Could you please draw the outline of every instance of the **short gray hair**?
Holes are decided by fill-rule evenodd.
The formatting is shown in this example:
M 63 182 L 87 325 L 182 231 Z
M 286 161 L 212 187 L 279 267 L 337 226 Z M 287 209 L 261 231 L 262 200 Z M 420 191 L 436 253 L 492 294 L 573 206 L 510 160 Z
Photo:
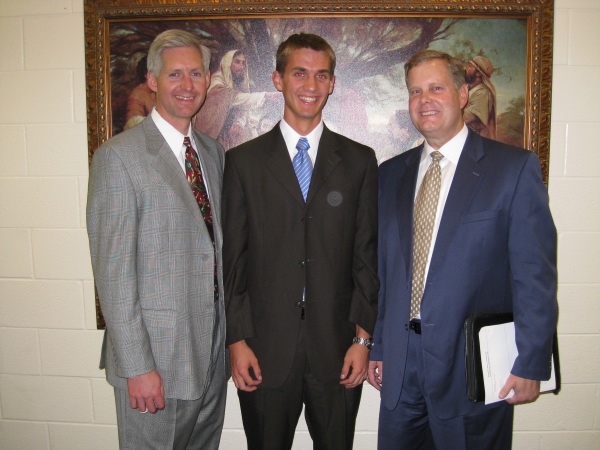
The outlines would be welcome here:
M 200 40 L 193 34 L 184 30 L 172 29 L 161 33 L 155 38 L 150 47 L 148 54 L 147 66 L 149 72 L 158 77 L 162 68 L 163 64 L 162 54 L 165 49 L 172 48 L 176 48 L 189 47 L 196 48 L 200 51 L 203 63 L 203 68 L 206 74 L 209 70 L 211 55 L 210 50 L 200 42 Z

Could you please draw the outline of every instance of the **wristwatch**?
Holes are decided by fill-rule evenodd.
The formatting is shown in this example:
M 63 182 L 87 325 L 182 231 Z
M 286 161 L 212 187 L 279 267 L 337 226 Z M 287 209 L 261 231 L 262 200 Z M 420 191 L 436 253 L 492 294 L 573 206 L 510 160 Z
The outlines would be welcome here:
M 374 343 L 372 339 L 368 338 L 364 338 L 354 337 L 352 343 L 355 344 L 359 344 L 365 346 L 366 346 L 370 351 L 374 345 Z

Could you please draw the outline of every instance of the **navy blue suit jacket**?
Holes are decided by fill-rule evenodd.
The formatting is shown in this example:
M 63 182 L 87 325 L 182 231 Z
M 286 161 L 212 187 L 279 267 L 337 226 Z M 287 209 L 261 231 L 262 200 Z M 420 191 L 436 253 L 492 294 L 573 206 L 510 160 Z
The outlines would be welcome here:
M 549 210 L 547 191 L 542 181 L 539 160 L 534 153 L 487 139 L 469 131 L 444 208 L 426 282 L 421 308 L 423 353 L 426 383 L 432 412 L 442 420 L 473 412 L 485 406 L 467 401 L 463 323 L 468 314 L 484 311 L 514 311 L 518 355 L 512 370 L 512 374 L 524 378 L 542 380 L 549 378 L 552 340 L 557 318 L 556 230 Z M 406 364 L 412 268 L 413 208 L 418 168 L 423 145 L 382 163 L 379 172 L 379 274 L 381 283 L 378 317 L 374 334 L 375 346 L 371 354 L 371 361 L 383 361 L 383 406 L 394 410 L 399 400 Z

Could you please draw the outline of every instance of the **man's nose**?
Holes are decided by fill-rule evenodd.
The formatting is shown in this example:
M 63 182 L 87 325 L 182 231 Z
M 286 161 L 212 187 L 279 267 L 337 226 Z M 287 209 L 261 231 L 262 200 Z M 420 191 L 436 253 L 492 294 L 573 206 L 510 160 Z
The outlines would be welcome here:
M 182 83 L 182 87 L 187 90 L 191 90 L 193 86 L 193 83 L 191 78 L 190 75 L 187 74 L 183 76 Z
M 317 85 L 317 82 L 315 78 L 313 77 L 306 77 L 306 79 L 304 85 L 305 89 L 310 90 L 315 90 Z

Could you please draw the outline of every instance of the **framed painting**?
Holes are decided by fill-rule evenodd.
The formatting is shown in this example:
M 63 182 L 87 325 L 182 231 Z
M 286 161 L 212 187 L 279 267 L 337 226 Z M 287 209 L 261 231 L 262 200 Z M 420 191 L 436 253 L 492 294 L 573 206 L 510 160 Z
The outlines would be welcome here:
M 420 139 L 408 116 L 408 93 L 405 85 L 403 65 L 412 54 L 423 49 L 443 50 L 464 61 L 470 100 L 463 116 L 470 127 L 483 135 L 534 151 L 540 158 L 544 180 L 548 180 L 554 0 L 383 0 L 362 2 L 262 0 L 197 1 L 191 0 L 84 0 L 88 135 L 88 153 L 90 160 L 97 147 L 110 137 L 139 122 L 153 107 L 153 94 L 146 85 L 145 56 L 154 37 L 166 29 L 179 28 L 195 33 L 210 50 L 212 82 L 206 102 L 194 120 L 193 126 L 217 139 L 228 149 L 260 134 L 274 126 L 283 114 L 283 100 L 271 81 L 277 46 L 291 34 L 304 31 L 321 35 L 332 45 L 337 57 L 335 88 L 323 112 L 324 121 L 331 129 L 372 147 L 380 162 L 412 147 Z M 209 101 L 217 86 L 228 86 L 230 94 L 216 101 Z M 234 69 L 242 59 L 245 68 L 237 75 Z M 103 327 L 102 316 L 98 308 L 98 326 Z M 482 96 L 487 97 L 485 107 L 480 102 Z

